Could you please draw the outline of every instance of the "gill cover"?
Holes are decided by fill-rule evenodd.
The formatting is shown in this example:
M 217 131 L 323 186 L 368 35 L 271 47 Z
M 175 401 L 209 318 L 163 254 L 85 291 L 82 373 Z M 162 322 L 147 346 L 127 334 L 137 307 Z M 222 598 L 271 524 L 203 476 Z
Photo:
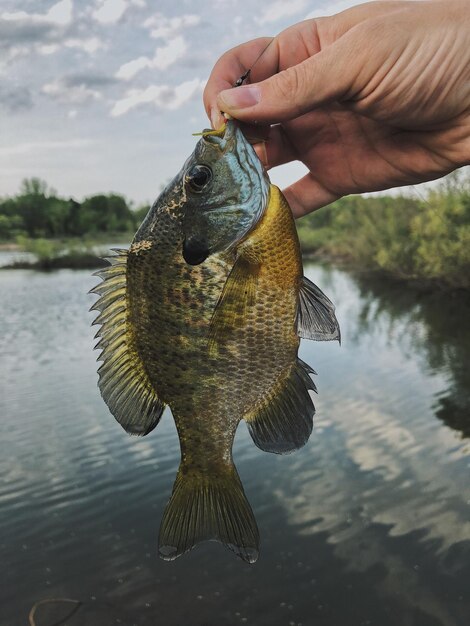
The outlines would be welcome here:
M 234 121 L 229 121 L 218 131 L 205 131 L 183 169 L 183 182 L 185 190 L 185 199 L 182 224 L 184 240 L 182 253 L 186 262 L 192 265 L 200 264 L 211 254 L 229 249 L 241 241 L 256 224 L 265 210 L 269 193 L 269 181 L 262 165 L 252 147 Z

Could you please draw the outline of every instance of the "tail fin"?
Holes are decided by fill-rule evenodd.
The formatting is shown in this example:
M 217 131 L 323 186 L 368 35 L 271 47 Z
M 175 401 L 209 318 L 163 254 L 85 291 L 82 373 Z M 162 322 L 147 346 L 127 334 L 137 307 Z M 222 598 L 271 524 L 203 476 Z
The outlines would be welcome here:
M 172 560 L 189 551 L 199 543 L 206 540 L 215 540 L 220 542 L 248 563 L 253 563 L 257 560 L 259 551 L 259 535 L 257 525 L 252 510 L 244 493 L 242 485 L 234 465 L 215 475 L 205 474 L 188 470 L 182 463 L 178 471 L 171 498 L 165 510 L 160 530 L 159 541 L 159 555 L 165 560 Z

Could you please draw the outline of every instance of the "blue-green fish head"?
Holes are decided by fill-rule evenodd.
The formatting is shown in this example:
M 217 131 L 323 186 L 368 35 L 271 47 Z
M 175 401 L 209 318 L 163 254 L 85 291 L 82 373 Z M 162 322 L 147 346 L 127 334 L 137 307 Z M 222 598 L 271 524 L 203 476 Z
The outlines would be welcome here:
M 182 253 L 186 262 L 192 265 L 200 264 L 211 254 L 229 249 L 239 243 L 258 222 L 266 207 L 269 193 L 269 180 L 263 166 L 249 143 L 235 122 L 229 120 L 220 131 L 205 131 L 192 154 L 183 167 L 183 192 L 185 196 L 183 211 L 182 227 L 184 236 Z

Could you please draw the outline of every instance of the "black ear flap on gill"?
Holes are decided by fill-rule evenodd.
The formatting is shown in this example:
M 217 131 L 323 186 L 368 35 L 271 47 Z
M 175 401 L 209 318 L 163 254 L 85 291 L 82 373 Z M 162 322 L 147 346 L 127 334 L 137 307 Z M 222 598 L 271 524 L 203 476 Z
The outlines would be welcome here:
M 297 333 L 302 338 L 320 341 L 341 340 L 339 325 L 335 315 L 335 307 L 329 299 L 315 284 L 305 277 L 303 277 L 299 295 L 299 303 L 297 317 Z
M 190 265 L 198 265 L 205 261 L 209 255 L 209 251 L 206 243 L 196 238 L 192 237 L 190 238 L 186 238 L 183 243 L 183 257 L 186 263 Z

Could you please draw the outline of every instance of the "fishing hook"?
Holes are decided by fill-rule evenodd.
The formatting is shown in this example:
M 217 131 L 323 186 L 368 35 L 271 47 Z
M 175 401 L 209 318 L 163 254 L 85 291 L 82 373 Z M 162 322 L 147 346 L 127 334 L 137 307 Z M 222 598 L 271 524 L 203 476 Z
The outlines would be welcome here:
M 248 79 L 253 68 L 260 59 L 264 54 L 268 48 L 272 43 L 275 39 L 275 37 L 273 37 L 269 43 L 266 46 L 255 60 L 249 69 L 246 70 L 236 81 L 233 86 L 234 87 L 238 87 L 242 85 Z

